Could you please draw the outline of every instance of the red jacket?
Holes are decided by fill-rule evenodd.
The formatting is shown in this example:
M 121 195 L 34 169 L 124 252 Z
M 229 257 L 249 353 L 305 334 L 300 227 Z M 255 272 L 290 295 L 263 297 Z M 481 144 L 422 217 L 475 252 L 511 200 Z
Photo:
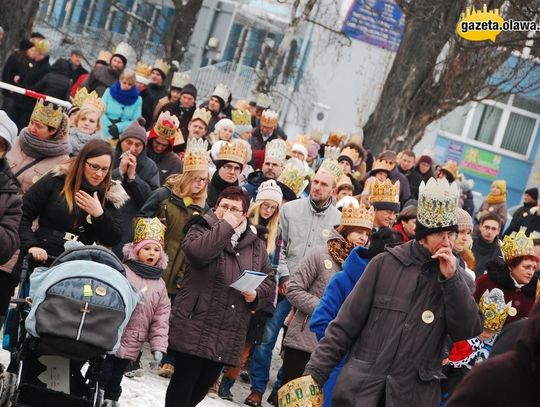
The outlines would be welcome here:
M 397 231 L 402 235 L 403 241 L 403 242 L 407 242 L 412 239 L 406 233 L 403 228 L 403 224 L 400 222 L 399 222 L 393 226 L 393 229 Z

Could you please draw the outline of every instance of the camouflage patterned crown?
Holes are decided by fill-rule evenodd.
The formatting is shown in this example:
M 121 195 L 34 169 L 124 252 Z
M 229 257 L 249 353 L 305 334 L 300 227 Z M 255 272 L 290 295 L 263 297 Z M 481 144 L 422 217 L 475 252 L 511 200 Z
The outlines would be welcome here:
M 247 110 L 246 110 L 237 109 L 232 111 L 232 120 L 236 126 L 242 126 L 251 125 L 251 113 Z
M 457 212 L 459 193 L 456 183 L 449 184 L 445 178 L 437 180 L 434 178 L 430 178 L 427 183 L 421 182 L 419 189 L 419 197 L 417 211 L 417 222 L 429 229 L 450 227 L 451 226 L 457 226 Z
M 325 158 L 318 170 L 317 172 L 328 172 L 334 177 L 336 186 L 338 184 L 343 174 L 343 170 L 341 166 L 339 165 L 338 160 Z
M 261 126 L 270 127 L 274 128 L 277 127 L 279 117 L 277 112 L 269 109 L 263 111 L 261 115 L 260 122 Z
M 56 107 L 51 102 L 45 105 L 42 99 L 38 99 L 36 103 L 30 119 L 41 123 L 56 129 L 60 126 L 63 116 L 63 110 L 61 106 Z
M 278 178 L 278 181 L 284 184 L 294 192 L 297 197 L 301 194 L 309 182 L 305 178 L 305 168 L 303 162 L 296 158 L 292 158 L 287 161 L 281 174 Z
M 372 204 L 377 202 L 381 202 L 399 204 L 399 198 L 400 184 L 398 180 L 394 185 L 389 178 L 384 181 L 385 182 L 381 182 L 377 179 L 374 179 L 370 186 L 370 201 Z
M 183 161 L 183 172 L 198 171 L 208 171 L 208 156 L 207 152 L 208 148 L 208 144 L 205 140 L 192 137 L 188 138 L 186 150 Z
M 502 253 L 505 260 L 507 261 L 514 258 L 522 256 L 530 255 L 535 256 L 534 245 L 534 240 L 532 236 L 527 237 L 523 229 L 518 231 L 504 237 L 501 248 Z
M 165 234 L 165 227 L 157 217 L 152 218 L 135 218 L 134 235 L 133 242 L 134 246 L 144 240 L 152 240 L 158 242 L 163 246 L 164 242 Z
M 368 210 L 363 203 L 358 206 L 353 205 L 355 204 L 350 203 L 342 208 L 342 213 L 340 223 L 340 225 L 344 226 L 361 227 L 371 230 L 373 227 L 374 216 L 375 212 L 372 205 Z
M 163 111 L 159 116 L 153 128 L 154 132 L 158 135 L 158 137 L 163 139 L 169 141 L 174 139 L 180 125 L 178 118 L 176 116 L 172 115 L 167 111 Z
M 274 139 L 266 144 L 265 150 L 265 154 L 264 159 L 266 163 L 269 159 L 283 164 L 285 162 L 287 153 L 287 146 L 286 142 L 281 139 Z
M 484 316 L 484 328 L 496 332 L 501 331 L 512 308 L 512 302 L 505 303 L 504 293 L 499 288 L 495 288 L 490 291 L 486 290 L 483 294 L 480 300 L 479 305 L 480 310 Z
M 154 64 L 151 70 L 156 69 L 160 71 L 166 76 L 170 69 L 170 64 L 169 64 L 165 61 L 161 59 L 157 59 Z
M 225 142 L 221 147 L 218 154 L 217 161 L 229 161 L 237 163 L 241 165 L 244 165 L 246 161 L 247 152 L 246 148 L 243 144 L 239 143 L 231 143 Z
M 196 119 L 203 121 L 207 127 L 211 119 L 211 112 L 208 110 L 204 108 L 197 108 L 194 113 L 192 117 L 191 121 L 198 120 Z

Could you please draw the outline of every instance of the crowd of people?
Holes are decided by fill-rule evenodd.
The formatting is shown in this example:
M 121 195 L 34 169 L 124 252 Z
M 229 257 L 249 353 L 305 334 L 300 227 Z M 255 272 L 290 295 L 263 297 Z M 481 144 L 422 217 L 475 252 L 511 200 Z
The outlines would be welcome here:
M 507 228 L 506 181 L 496 179 L 480 208 L 473 208 L 470 185 L 459 172 L 457 162 L 437 163 L 429 153 L 418 155 L 411 150 L 385 151 L 374 157 L 361 135 L 332 130 L 323 143 L 321 135 L 297 136 L 292 143 L 278 124 L 279 116 L 269 96 L 261 93 L 254 101 L 235 100 L 227 86 L 219 83 L 204 100 L 185 74 L 173 72 L 163 59 L 150 66 L 137 61 L 135 70 L 128 69 L 129 47 L 121 42 L 113 52 L 103 51 L 89 73 L 81 65 L 81 51 L 73 50 L 69 58 L 49 63 L 47 39 L 36 33 L 8 58 L 2 74 L 3 81 L 72 102 L 71 110 L 6 91 L 0 119 L 0 314 L 5 317 L 25 256 L 30 255 L 31 267 L 50 264 L 69 241 L 108 246 L 124 262 L 126 278 L 144 296 L 124 332 L 120 349 L 105 360 L 101 380 L 105 387 L 103 406 L 116 406 L 120 398 L 122 378 L 142 375 L 141 348 L 147 340 L 161 376 L 170 378 L 164 402 L 166 406 L 195 406 L 207 395 L 233 400 L 233 386 L 240 376 L 252 384 L 245 405 L 262 406 L 269 381 L 272 353 L 283 328 L 282 365 L 266 402 L 276 406 L 293 405 L 277 391 L 301 379 L 322 388 L 323 406 L 446 406 L 514 405 L 509 396 L 494 397 L 504 386 L 487 389 L 488 379 L 503 383 L 505 375 L 531 380 L 539 374 L 538 299 L 540 295 L 540 205 L 536 186 L 525 191 L 523 205 L 513 216 Z M 230 287 L 246 270 L 267 274 L 257 289 L 242 292 Z M 533 385 L 520 393 L 520 406 L 536 404 Z M 488 359 L 500 340 L 504 353 L 472 369 L 476 362 Z

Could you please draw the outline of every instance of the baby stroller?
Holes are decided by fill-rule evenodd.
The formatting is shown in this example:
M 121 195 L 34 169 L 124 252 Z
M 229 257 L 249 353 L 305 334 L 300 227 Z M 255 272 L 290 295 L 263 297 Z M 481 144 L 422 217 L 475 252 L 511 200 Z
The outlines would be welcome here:
M 0 382 L 0 406 L 26 407 L 43 406 L 99 407 L 101 401 L 98 377 L 101 363 L 107 353 L 114 353 L 119 347 L 122 334 L 137 304 L 137 296 L 123 274 L 124 270 L 121 262 L 112 252 L 102 246 L 82 246 L 67 250 L 54 260 L 50 268 L 40 267 L 35 269 L 30 276 L 30 298 L 25 298 L 24 284 L 20 284 L 19 295 L 14 301 L 19 322 L 18 340 L 11 356 L 11 361 L 7 371 L 2 374 Z M 24 261 L 20 282 L 27 282 L 28 261 Z M 85 382 L 79 370 L 86 362 L 90 362 Z

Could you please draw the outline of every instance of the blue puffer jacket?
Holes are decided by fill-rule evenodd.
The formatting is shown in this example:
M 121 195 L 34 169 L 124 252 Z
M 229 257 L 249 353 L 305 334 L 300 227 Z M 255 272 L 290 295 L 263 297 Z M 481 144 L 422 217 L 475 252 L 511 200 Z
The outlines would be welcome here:
M 108 127 L 114 122 L 118 128 L 120 134 L 122 134 L 128 126 L 142 114 L 142 98 L 139 96 L 134 104 L 130 105 L 123 105 L 113 98 L 108 87 L 105 92 L 102 99 L 106 107 L 105 111 L 101 118 L 102 133 L 106 139 L 110 140 L 111 136 L 109 132 Z
M 310 326 L 310 330 L 315 333 L 319 341 L 324 337 L 326 328 L 338 313 L 342 305 L 362 275 L 368 262 L 367 253 L 367 249 L 363 247 L 358 247 L 353 249 L 343 264 L 343 270 L 334 274 L 325 290 L 323 295 L 319 303 L 311 317 Z M 333 371 L 324 385 L 323 389 L 324 397 L 323 407 L 332 407 L 332 393 L 336 380 L 345 362 L 346 356 Z

